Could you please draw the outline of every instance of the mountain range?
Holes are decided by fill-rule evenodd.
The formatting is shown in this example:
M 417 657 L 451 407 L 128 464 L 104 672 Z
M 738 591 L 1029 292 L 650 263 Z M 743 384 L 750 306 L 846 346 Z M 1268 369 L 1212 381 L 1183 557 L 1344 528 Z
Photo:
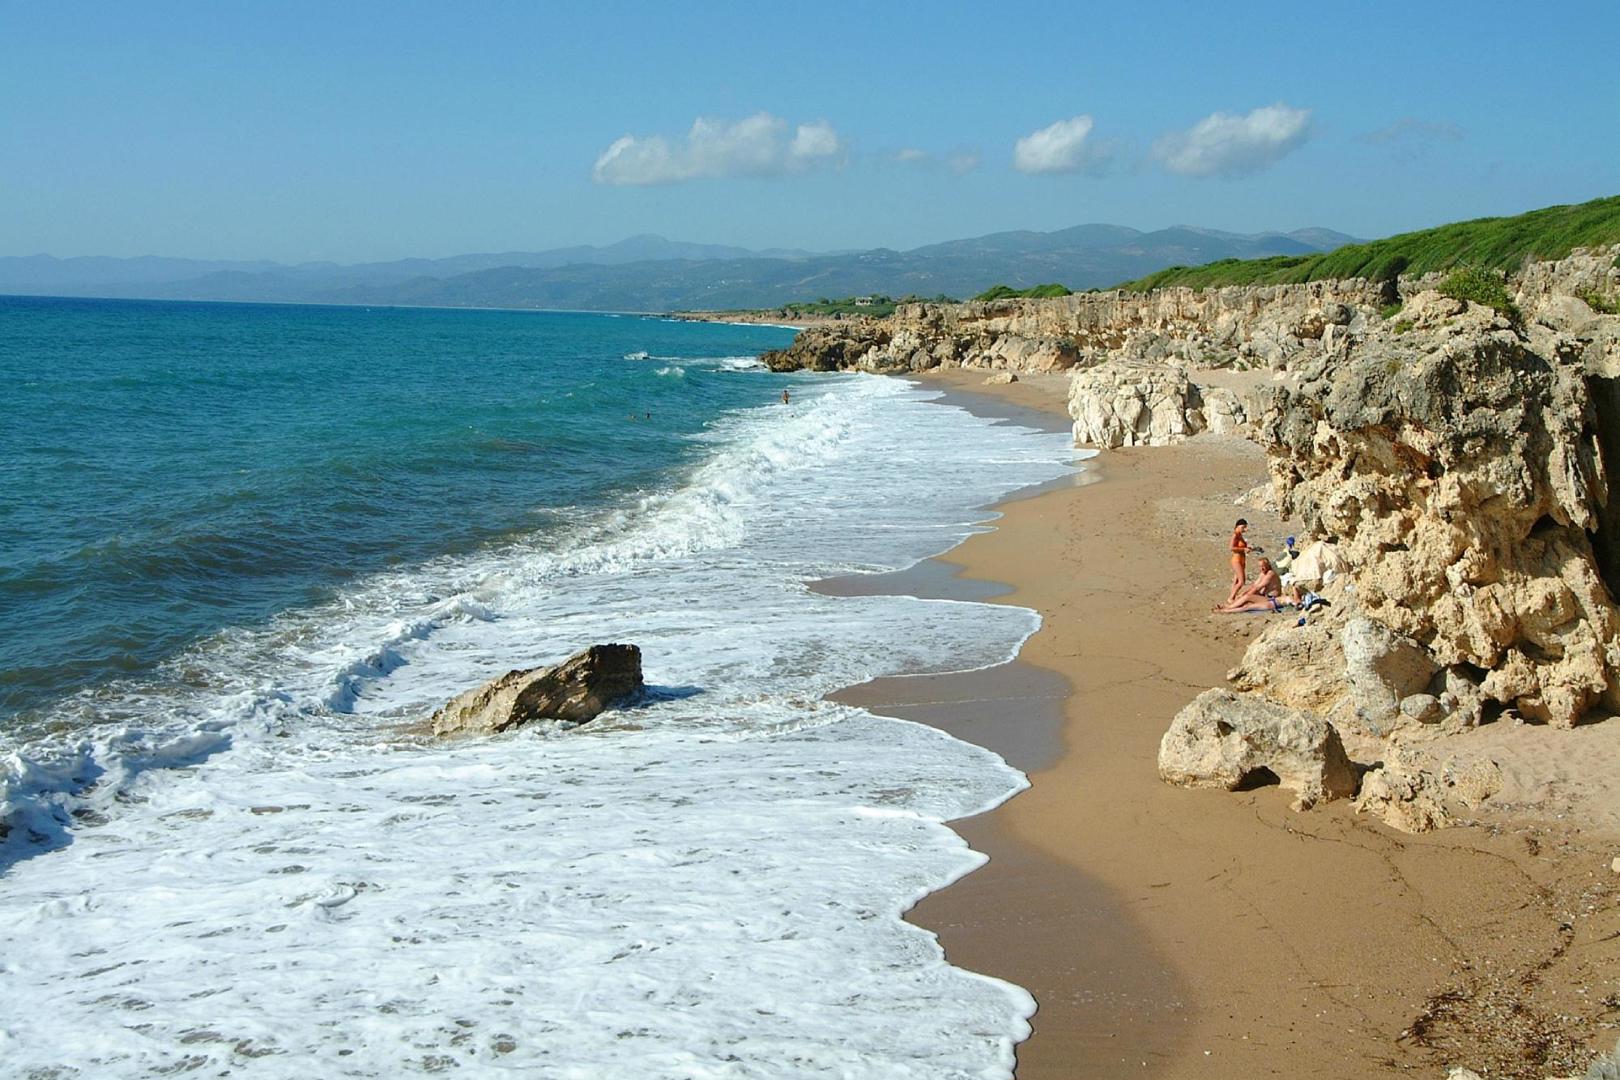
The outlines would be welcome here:
M 1351 236 L 1321 228 L 1253 235 L 1182 226 L 1147 232 L 1121 226 L 1090 224 L 1049 232 L 1011 231 L 929 245 L 902 252 L 889 249 L 820 253 L 791 249 L 755 250 L 640 235 L 615 244 L 343 265 L 329 262 L 211 261 L 156 257 L 108 258 L 0 257 L 0 294 L 378 305 L 462 306 L 627 311 L 768 308 L 791 302 L 870 294 L 968 297 L 1001 282 L 1018 288 L 1055 280 L 1075 289 L 1107 286 L 1176 265 L 1196 265 L 1221 259 L 1307 254 L 1358 242 Z

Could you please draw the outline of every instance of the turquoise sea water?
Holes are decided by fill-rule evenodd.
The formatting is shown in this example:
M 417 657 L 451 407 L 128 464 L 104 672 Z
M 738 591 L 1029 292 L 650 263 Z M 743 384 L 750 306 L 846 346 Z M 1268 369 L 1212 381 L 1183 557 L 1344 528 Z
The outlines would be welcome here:
M 865 375 L 772 375 L 752 357 L 790 331 L 596 315 L 0 299 L 0 1040 L 0 1074 L 129 1079 L 189 1073 L 280 1079 L 427 1075 L 832 1080 L 1007 1078 L 1034 1003 L 1022 989 L 955 968 L 902 911 L 983 861 L 944 822 L 986 810 L 1025 782 L 994 754 L 933 729 L 827 701 L 830 691 L 885 674 L 974 668 L 1006 661 L 1039 621 L 1021 607 L 888 596 L 826 596 L 806 584 L 828 575 L 893 570 L 947 549 L 981 526 L 996 498 L 1074 468 L 1068 437 L 980 419 L 910 381 Z M 640 645 L 648 691 L 573 731 L 540 722 L 491 738 L 433 739 L 419 725 L 448 699 L 510 669 L 546 664 L 605 640 Z
M 144 672 L 210 632 L 322 599 L 335 585 L 378 568 L 467 551 L 499 537 L 542 530 L 662 484 L 709 450 L 698 436 L 724 411 L 769 402 L 790 380 L 746 369 L 745 358 L 792 340 L 790 330 L 589 314 L 0 298 L 0 628 L 0 727 L 23 722 L 66 694 Z

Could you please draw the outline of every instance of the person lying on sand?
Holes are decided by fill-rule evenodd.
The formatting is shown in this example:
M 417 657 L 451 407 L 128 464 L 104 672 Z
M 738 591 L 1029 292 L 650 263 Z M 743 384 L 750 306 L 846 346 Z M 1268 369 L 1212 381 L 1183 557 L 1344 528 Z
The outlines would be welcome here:
M 1243 589 L 1227 604 L 1217 606 L 1212 610 L 1217 613 L 1233 613 L 1255 611 L 1281 611 L 1281 604 L 1279 598 L 1282 593 L 1281 579 L 1269 558 L 1261 558 L 1259 564 L 1260 573 L 1255 582 Z

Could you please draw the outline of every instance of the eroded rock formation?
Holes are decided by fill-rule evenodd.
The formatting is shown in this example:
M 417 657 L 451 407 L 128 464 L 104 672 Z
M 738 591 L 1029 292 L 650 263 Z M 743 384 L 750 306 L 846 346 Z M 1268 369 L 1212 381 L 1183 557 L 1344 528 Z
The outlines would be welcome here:
M 593 645 L 557 665 L 514 671 L 455 697 L 431 717 L 433 734 L 494 734 L 537 720 L 556 720 L 572 726 L 591 721 L 612 703 L 643 691 L 640 648 L 627 644 Z
M 1225 689 L 1211 689 L 1198 696 L 1177 715 L 1161 742 L 1158 763 L 1161 778 L 1177 785 L 1235 790 L 1267 773 L 1296 794 L 1296 808 L 1306 808 L 1321 801 L 1352 796 L 1356 790 L 1356 775 L 1333 726 L 1312 713 L 1281 706 L 1254 695 L 1239 694 Z
M 1112 449 L 1127 446 L 1172 444 L 1207 430 L 1218 435 L 1242 431 L 1252 405 L 1246 404 L 1233 389 L 1196 384 L 1185 367 L 1126 360 L 1111 360 L 1092 368 L 1075 372 L 1070 385 L 1069 404 L 1076 444 Z
M 1496 312 L 1429 293 L 1407 305 L 1410 325 L 1373 334 L 1341 360 L 1319 362 L 1298 385 L 1279 387 L 1258 431 L 1282 507 L 1315 534 L 1335 538 L 1352 569 L 1358 604 L 1368 617 L 1421 645 L 1438 666 L 1465 665 L 1483 672 L 1483 693 L 1530 718 L 1568 727 L 1593 705 L 1620 706 L 1620 620 L 1597 565 L 1588 533 L 1598 531 L 1609 497 L 1607 476 L 1580 351 L 1572 339 L 1547 330 L 1522 333 Z
M 1382 287 L 1362 280 L 1273 286 L 1239 286 L 1201 290 L 1178 288 L 1141 292 L 1116 290 L 1045 299 L 1014 299 L 956 304 L 916 303 L 901 305 L 890 318 L 853 320 L 804 330 L 790 347 L 765 354 L 762 359 L 774 370 L 858 370 L 879 373 L 921 371 L 943 366 L 1046 372 L 1092 366 L 1112 357 L 1213 368 L 1285 368 L 1302 357 L 1331 347 L 1347 333 L 1365 326 L 1383 300 Z

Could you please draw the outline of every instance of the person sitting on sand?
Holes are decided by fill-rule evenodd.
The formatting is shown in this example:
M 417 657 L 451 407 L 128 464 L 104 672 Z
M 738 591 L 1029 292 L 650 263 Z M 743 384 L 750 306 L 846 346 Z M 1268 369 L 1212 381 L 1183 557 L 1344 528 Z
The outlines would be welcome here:
M 1231 559 L 1233 577 L 1228 599 L 1225 606 L 1234 605 L 1247 584 L 1246 569 L 1246 555 L 1250 548 L 1244 535 L 1248 527 L 1246 519 L 1240 518 L 1236 522 L 1230 543 Z
M 1233 613 L 1253 611 L 1281 611 L 1280 597 L 1282 593 L 1281 579 L 1271 561 L 1262 557 L 1259 562 L 1260 573 L 1254 583 L 1241 590 L 1237 596 L 1226 604 L 1215 607 L 1213 611 L 1219 613 Z

